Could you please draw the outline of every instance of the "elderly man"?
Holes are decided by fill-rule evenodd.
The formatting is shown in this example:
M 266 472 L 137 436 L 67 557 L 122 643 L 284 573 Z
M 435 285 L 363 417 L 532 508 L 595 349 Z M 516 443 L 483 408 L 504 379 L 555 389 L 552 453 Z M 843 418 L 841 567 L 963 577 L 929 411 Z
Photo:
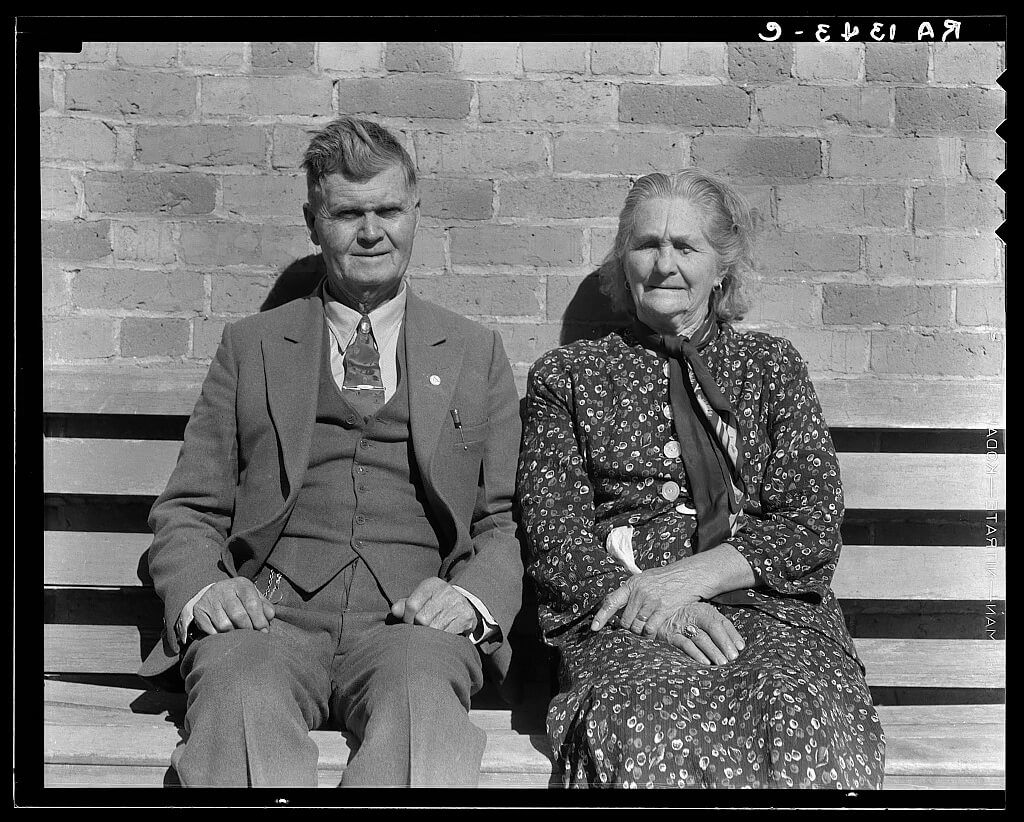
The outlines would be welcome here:
M 342 116 L 313 136 L 304 158 L 309 194 L 303 212 L 313 243 L 320 247 L 326 276 L 312 294 L 227 326 L 188 425 L 176 469 L 151 511 L 150 571 L 165 608 L 164 637 L 139 671 L 149 677 L 178 664 L 187 690 L 186 737 L 171 759 L 184 786 L 315 786 L 318 751 L 308 731 L 326 725 L 341 726 L 360 740 L 341 785 L 477 785 L 485 735 L 468 717 L 469 698 L 482 686 L 484 667 L 499 677 L 509 668 L 508 632 L 520 604 L 522 567 L 511 509 L 520 430 L 517 394 L 500 338 L 488 329 L 417 297 L 405 281 L 419 215 L 416 174 L 411 159 L 391 133 L 375 123 Z

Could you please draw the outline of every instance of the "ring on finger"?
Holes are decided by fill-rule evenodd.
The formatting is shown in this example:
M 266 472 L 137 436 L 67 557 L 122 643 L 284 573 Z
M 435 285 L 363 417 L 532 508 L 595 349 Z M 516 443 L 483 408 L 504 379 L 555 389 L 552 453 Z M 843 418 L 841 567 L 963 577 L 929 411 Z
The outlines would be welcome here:
M 687 623 L 682 630 L 682 634 L 687 638 L 693 640 L 698 634 L 699 630 L 694 623 Z

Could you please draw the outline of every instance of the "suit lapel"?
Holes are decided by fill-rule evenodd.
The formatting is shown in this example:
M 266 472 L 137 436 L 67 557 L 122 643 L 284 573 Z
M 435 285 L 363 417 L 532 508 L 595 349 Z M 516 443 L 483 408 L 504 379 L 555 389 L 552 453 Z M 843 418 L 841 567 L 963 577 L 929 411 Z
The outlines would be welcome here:
M 439 311 L 417 297 L 410 289 L 407 299 L 405 327 L 407 374 L 410 409 L 410 429 L 414 453 L 424 481 L 433 486 L 430 476 L 430 466 L 442 430 L 453 424 L 450 415 L 452 397 L 462 361 L 465 340 L 445 325 Z
M 325 321 L 321 301 L 317 291 L 299 305 L 280 334 L 269 334 L 262 339 L 268 409 L 278 437 L 288 485 L 288 499 L 298 492 L 307 465 L 318 400 L 320 362 Z

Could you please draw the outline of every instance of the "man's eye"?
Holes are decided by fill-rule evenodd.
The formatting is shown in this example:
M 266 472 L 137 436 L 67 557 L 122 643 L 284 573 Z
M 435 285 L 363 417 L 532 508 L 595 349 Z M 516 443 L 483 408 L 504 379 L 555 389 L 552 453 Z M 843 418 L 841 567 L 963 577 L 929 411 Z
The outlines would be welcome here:
M 377 212 L 380 217 L 387 218 L 391 218 L 396 216 L 400 213 L 400 209 L 392 207 L 383 209 Z

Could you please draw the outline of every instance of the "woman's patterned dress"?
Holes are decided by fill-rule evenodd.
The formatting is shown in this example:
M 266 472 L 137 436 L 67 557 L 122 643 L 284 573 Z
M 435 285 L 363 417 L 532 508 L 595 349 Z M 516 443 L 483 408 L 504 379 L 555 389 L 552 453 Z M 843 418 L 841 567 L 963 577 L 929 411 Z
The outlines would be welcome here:
M 566 786 L 772 787 L 881 788 L 884 770 L 884 737 L 856 652 L 829 584 L 839 557 L 843 501 L 837 459 L 805 365 L 790 342 L 761 333 L 741 333 L 724 324 L 718 338 L 701 355 L 738 415 L 749 499 L 746 527 L 728 541 L 748 560 L 759 582 L 740 605 L 718 605 L 747 643 L 736 661 L 722 666 L 701 665 L 666 643 L 610 625 L 591 633 L 590 618 L 605 596 L 623 584 L 630 574 L 605 552 L 605 538 L 613 527 L 632 524 L 634 553 L 640 569 L 662 566 L 692 554 L 693 508 L 671 418 L 666 360 L 643 347 L 627 329 L 550 351 L 530 369 L 517 499 L 530 551 L 529 573 L 536 585 L 544 640 L 560 650 L 560 691 L 549 707 L 547 725 L 561 778 Z

